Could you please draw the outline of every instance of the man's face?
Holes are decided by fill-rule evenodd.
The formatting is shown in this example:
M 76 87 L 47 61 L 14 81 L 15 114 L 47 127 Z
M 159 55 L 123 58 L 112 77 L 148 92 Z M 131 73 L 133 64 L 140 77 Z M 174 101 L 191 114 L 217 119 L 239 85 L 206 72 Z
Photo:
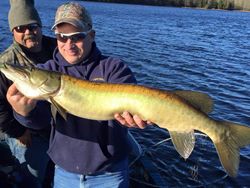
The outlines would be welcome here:
M 93 30 L 91 30 L 87 32 L 82 32 L 81 29 L 67 23 L 62 23 L 57 26 L 55 31 L 57 39 L 58 49 L 61 54 L 66 60 L 69 64 L 74 64 L 78 63 L 86 58 L 89 54 L 91 50 L 94 39 L 95 34 Z
M 16 27 L 13 29 L 13 33 L 15 41 L 20 44 L 28 50 L 28 51 L 33 52 L 37 52 L 41 51 L 42 47 L 42 34 L 41 27 L 37 24 L 31 24 L 27 25 L 24 25 Z

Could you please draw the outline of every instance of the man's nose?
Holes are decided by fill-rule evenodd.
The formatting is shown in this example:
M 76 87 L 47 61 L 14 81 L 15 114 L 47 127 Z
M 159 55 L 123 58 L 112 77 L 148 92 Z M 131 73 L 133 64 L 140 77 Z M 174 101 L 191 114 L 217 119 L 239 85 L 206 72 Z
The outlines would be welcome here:
M 30 34 L 32 32 L 28 29 L 30 28 L 26 28 L 24 33 L 26 34 Z
M 67 45 L 71 45 L 76 43 L 70 38 L 68 38 L 65 44 Z

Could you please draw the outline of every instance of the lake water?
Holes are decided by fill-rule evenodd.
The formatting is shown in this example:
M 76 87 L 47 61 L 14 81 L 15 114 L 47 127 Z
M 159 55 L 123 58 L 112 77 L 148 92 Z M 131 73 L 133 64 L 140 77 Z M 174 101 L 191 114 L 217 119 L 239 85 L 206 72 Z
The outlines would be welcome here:
M 213 98 L 215 105 L 211 117 L 222 120 L 227 120 L 250 125 L 250 99 L 249 95 L 250 85 L 250 13 L 240 12 L 161 7 L 83 2 L 92 15 L 96 32 L 96 40 L 99 47 L 105 54 L 121 57 L 131 68 L 137 77 L 139 84 L 170 90 L 180 89 L 201 91 L 207 93 Z M 173 147 L 172 143 L 169 141 L 157 146 L 153 146 L 160 141 L 169 137 L 167 131 L 154 127 L 150 127 L 144 130 L 132 130 L 133 133 L 141 145 L 146 151 L 145 156 L 149 158 L 154 166 L 165 179 L 161 183 L 162 187 L 250 187 L 250 147 L 241 148 L 241 161 L 237 178 L 231 178 L 227 176 L 222 167 L 214 147 L 209 138 L 202 136 L 197 136 L 196 144 L 193 153 L 186 161 L 180 157 Z M 54 36 L 50 29 L 53 23 L 56 8 L 65 1 L 53 0 L 35 1 L 44 25 L 43 30 L 45 34 Z M 12 41 L 8 26 L 7 15 L 9 6 L 7 1 L 0 1 L 0 26 L 1 30 L 0 41 L 0 51 L 4 50 Z M 138 179 L 141 177 L 132 177 Z

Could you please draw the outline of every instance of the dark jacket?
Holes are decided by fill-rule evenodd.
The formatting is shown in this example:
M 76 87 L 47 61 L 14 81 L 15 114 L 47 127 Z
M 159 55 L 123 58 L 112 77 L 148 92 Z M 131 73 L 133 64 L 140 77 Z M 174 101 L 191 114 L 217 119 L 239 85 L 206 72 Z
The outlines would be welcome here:
M 97 121 L 85 119 L 68 114 L 66 121 L 57 113 L 55 126 L 54 124 L 52 128 L 51 138 L 48 153 L 55 164 L 58 165 L 68 171 L 80 174 L 91 174 L 103 171 L 112 171 L 121 170 L 127 167 L 126 163 L 127 156 L 130 149 L 127 138 L 127 128 L 121 125 L 116 121 Z M 39 67 L 44 69 L 62 72 L 72 76 L 92 81 L 116 83 L 137 83 L 130 69 L 118 59 L 102 55 L 94 43 L 91 53 L 88 59 L 84 61 L 74 65 L 69 64 L 56 49 L 54 56 L 54 60 L 49 61 L 45 64 L 38 65 Z M 16 114 L 16 118 L 25 125 L 28 126 L 39 129 L 48 121 L 51 119 L 50 111 L 47 103 L 40 101 L 35 109 L 30 114 L 30 116 L 25 118 Z M 79 106 L 79 108 L 84 108 L 84 106 Z
M 24 65 L 33 66 L 40 63 L 44 63 L 49 60 L 53 58 L 53 52 L 56 46 L 56 40 L 49 37 L 43 36 L 42 45 L 42 51 L 38 53 L 32 53 L 27 51 L 23 48 L 18 43 L 14 41 L 13 44 L 0 55 L 0 63 L 11 63 Z M 24 132 L 27 128 L 18 123 L 13 116 L 12 106 L 7 102 L 6 95 L 7 91 L 12 82 L 6 78 L 4 74 L 0 73 L 0 130 L 10 136 L 16 138 L 22 136 Z

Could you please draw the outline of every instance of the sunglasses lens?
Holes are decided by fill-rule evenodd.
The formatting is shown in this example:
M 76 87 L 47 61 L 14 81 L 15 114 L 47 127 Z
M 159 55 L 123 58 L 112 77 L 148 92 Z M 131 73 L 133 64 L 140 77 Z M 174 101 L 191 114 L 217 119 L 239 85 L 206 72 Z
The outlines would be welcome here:
M 20 33 L 24 33 L 26 29 L 24 26 L 19 26 L 15 28 L 16 32 Z
M 57 33 L 56 36 L 57 40 L 59 40 L 61 42 L 66 43 L 69 38 L 72 42 L 77 42 L 81 41 L 86 38 L 86 34 L 84 33 L 79 33 L 68 36 L 62 33 Z
M 73 42 L 77 42 L 82 40 L 85 39 L 86 35 L 87 34 L 81 33 L 77 34 L 71 36 L 71 39 Z
M 30 31 L 34 31 L 35 30 L 39 27 L 38 24 L 29 24 L 31 25 L 27 25 L 19 26 L 15 28 L 16 32 L 20 33 L 24 33 L 27 29 Z
M 68 37 L 63 35 L 64 34 L 58 33 L 60 34 L 56 34 L 57 41 L 58 40 L 61 42 L 66 43 L 68 39 Z

